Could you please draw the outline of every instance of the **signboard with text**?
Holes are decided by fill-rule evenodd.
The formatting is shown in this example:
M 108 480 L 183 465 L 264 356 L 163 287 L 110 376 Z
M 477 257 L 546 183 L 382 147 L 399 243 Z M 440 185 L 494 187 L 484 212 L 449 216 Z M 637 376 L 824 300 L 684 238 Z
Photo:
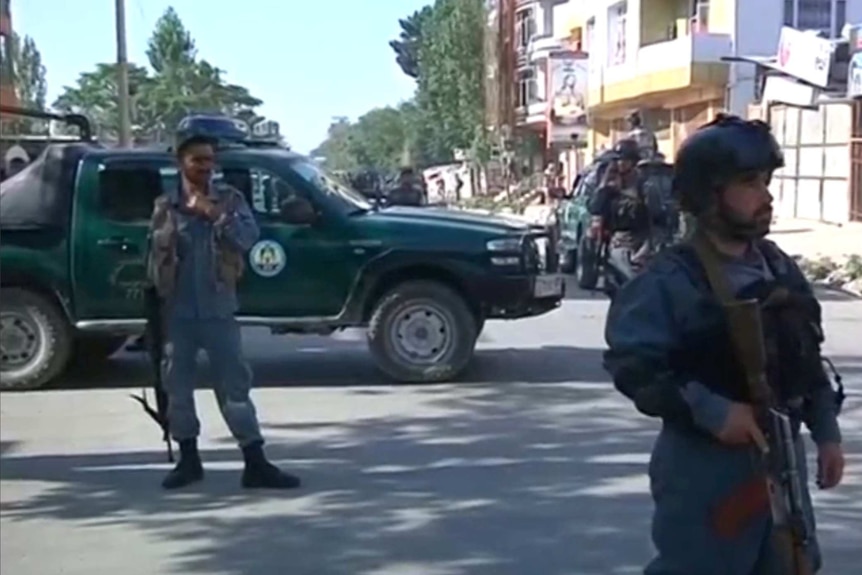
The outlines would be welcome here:
M 828 87 L 833 50 L 833 44 L 830 40 L 821 38 L 810 32 L 805 32 L 786 26 L 781 28 L 776 66 L 781 72 L 819 87 Z

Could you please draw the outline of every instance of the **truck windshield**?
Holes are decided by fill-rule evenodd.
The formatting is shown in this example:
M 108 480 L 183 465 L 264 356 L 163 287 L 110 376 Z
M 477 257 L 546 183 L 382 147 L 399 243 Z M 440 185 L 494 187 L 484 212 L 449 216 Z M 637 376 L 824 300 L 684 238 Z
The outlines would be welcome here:
M 364 212 L 372 209 L 372 205 L 358 192 L 338 181 L 324 172 L 321 168 L 312 162 L 304 160 L 297 160 L 292 163 L 293 170 L 304 179 L 325 193 L 341 202 L 351 212 Z

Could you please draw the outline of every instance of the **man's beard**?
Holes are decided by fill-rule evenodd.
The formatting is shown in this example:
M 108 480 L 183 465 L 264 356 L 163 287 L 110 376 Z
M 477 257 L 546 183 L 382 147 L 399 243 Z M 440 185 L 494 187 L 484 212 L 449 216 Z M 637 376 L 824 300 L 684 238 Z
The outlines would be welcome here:
M 750 241 L 763 238 L 769 233 L 772 219 L 772 204 L 767 204 L 758 209 L 752 217 L 746 217 L 729 207 L 724 202 L 720 202 L 709 216 L 707 226 L 721 236 L 729 240 L 742 241 Z

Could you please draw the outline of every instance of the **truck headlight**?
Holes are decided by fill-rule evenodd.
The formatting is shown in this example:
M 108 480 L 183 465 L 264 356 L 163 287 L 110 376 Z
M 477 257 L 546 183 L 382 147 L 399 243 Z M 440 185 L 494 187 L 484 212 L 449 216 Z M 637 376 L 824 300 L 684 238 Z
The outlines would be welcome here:
M 515 237 L 507 237 L 505 238 L 500 238 L 488 241 L 486 244 L 486 248 L 489 252 L 504 253 L 516 253 L 521 251 L 521 238 Z

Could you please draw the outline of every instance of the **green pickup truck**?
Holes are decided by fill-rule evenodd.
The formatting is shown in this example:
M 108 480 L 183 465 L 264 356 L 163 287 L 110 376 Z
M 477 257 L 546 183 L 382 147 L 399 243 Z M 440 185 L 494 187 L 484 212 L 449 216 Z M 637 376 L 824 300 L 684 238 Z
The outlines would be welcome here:
M 433 382 L 451 380 L 466 368 L 486 319 L 515 319 L 543 314 L 558 307 L 564 295 L 563 277 L 546 271 L 541 244 L 547 240 L 543 230 L 505 220 L 436 208 L 378 208 L 322 171 L 314 161 L 279 147 L 231 145 L 218 152 L 219 176 L 245 194 L 260 224 L 261 238 L 249 253 L 246 272 L 239 286 L 241 324 L 270 327 L 274 333 L 328 334 L 347 327 L 367 327 L 368 344 L 379 369 L 398 382 Z M 107 358 L 120 348 L 127 337 L 144 332 L 144 257 L 147 229 L 154 199 L 165 190 L 178 185 L 178 172 L 168 149 L 108 149 L 91 142 L 52 144 L 30 166 L 0 185 L 0 342 L 3 390 L 39 389 L 63 373 L 70 361 L 91 362 Z

